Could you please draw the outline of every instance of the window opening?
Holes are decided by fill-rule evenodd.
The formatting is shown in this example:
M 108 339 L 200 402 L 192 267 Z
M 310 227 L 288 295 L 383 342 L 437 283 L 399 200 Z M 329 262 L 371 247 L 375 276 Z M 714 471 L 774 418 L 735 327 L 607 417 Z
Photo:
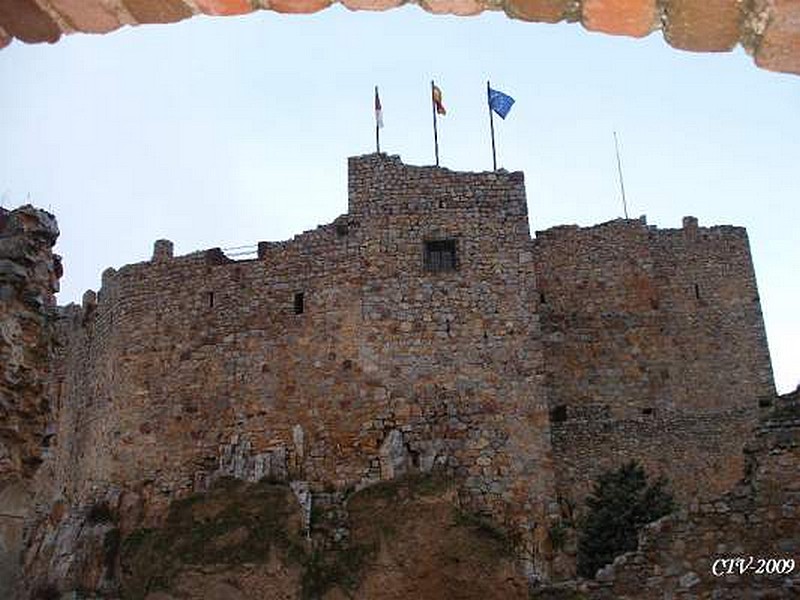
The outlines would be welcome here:
M 294 294 L 294 313 L 299 315 L 304 313 L 304 292 L 298 292 Z
M 425 270 L 432 272 L 445 272 L 455 270 L 457 265 L 456 258 L 456 243 L 454 239 L 444 240 L 429 241 L 425 242 Z
M 554 423 L 561 423 L 567 421 L 567 407 L 564 405 L 560 405 L 553 408 L 551 412 L 551 421 Z

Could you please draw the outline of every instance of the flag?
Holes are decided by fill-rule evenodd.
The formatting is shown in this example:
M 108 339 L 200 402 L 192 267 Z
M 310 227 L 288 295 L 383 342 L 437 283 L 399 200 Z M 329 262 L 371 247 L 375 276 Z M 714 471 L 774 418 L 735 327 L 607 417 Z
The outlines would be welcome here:
M 503 119 L 506 117 L 515 101 L 513 98 L 497 90 L 488 87 L 488 103 L 490 108 Z
M 379 96 L 377 86 L 375 89 L 375 119 L 377 128 L 382 128 L 384 127 L 382 111 L 382 107 Z
M 446 115 L 446 110 L 442 102 L 442 93 L 439 87 L 433 84 L 432 89 L 432 100 L 436 110 L 436 113 L 440 115 Z

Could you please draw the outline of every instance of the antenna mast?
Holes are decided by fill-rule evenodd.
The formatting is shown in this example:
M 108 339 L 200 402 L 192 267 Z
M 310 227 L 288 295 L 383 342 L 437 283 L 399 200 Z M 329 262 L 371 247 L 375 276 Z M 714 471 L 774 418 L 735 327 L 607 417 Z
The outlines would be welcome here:
M 614 137 L 618 170 L 619 180 L 621 189 L 621 193 L 623 205 L 624 215 L 625 219 L 628 219 L 627 207 L 623 176 L 621 165 L 620 157 L 618 140 L 616 131 L 613 132 Z

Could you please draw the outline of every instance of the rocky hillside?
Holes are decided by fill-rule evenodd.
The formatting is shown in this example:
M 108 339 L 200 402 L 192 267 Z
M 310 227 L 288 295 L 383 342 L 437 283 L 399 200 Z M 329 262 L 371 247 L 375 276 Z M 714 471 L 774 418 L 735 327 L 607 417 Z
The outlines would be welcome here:
M 27 573 L 31 584 L 25 595 L 34 598 L 58 597 L 61 593 L 77 590 L 85 597 L 123 598 L 153 600 L 360 599 L 380 600 L 461 598 L 477 600 L 487 598 L 526 599 L 528 586 L 515 567 L 511 539 L 487 521 L 459 510 L 451 481 L 434 476 L 409 476 L 349 494 L 336 510 L 314 509 L 307 524 L 292 489 L 284 484 L 265 481 L 256 484 L 221 478 L 208 492 L 173 503 L 162 526 L 125 532 L 119 527 L 124 518 L 120 507 L 103 504 L 87 507 L 66 527 L 67 520 L 36 539 L 32 548 L 51 572 L 61 576 L 48 582 L 43 571 Z M 68 555 L 59 551 L 65 541 L 76 550 Z

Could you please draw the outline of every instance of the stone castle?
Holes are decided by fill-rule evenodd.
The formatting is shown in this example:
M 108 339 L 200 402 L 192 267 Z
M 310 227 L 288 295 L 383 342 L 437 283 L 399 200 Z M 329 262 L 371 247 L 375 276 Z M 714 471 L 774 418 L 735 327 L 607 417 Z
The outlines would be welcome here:
M 456 479 L 460 502 L 519 533 L 522 560 L 530 576 L 549 577 L 555 567 L 548 546 L 548 526 L 582 501 L 599 472 L 637 458 L 650 473 L 667 475 L 680 502 L 709 500 L 734 487 L 744 473 L 743 445 L 776 394 L 746 230 L 730 226 L 701 227 L 689 216 L 680 229 L 659 229 L 642 219 L 619 219 L 592 227 L 562 226 L 531 235 L 522 172 L 459 173 L 440 168 L 408 166 L 392 155 L 374 154 L 349 159 L 349 211 L 331 223 L 282 242 L 260 242 L 257 259 L 233 261 L 218 248 L 175 257 L 169 240 L 157 240 L 151 261 L 104 271 L 101 290 L 84 294 L 83 304 L 58 309 L 53 357 L 37 388 L 50 402 L 40 413 L 42 447 L 10 462 L 38 465 L 26 492 L 35 499 L 39 519 L 102 499 L 130 509 L 131 526 L 157 522 L 174 500 L 205 489 L 219 476 L 289 482 L 308 515 L 319 497 L 330 498 L 408 473 L 440 471 Z M 53 268 L 36 285 L 52 294 Z M 44 544 L 41 527 L 33 532 L 29 547 Z

